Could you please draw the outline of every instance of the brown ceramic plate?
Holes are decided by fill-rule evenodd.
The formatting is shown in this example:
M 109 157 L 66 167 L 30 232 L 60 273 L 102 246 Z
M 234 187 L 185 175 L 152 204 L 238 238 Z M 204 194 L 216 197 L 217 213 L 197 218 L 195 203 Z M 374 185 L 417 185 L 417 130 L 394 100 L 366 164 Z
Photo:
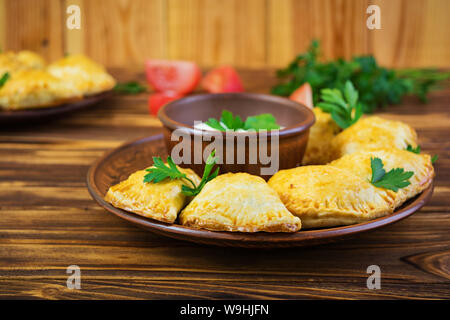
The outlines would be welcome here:
M 90 168 L 87 178 L 87 184 L 89 191 L 95 200 L 108 211 L 138 226 L 158 234 L 182 240 L 211 245 L 240 247 L 265 248 L 306 246 L 335 241 L 367 231 L 376 229 L 400 220 L 412 214 L 421 208 L 431 197 L 433 190 L 432 185 L 418 196 L 410 200 L 393 214 L 367 222 L 349 226 L 312 230 L 301 230 L 295 233 L 248 233 L 216 232 L 191 228 L 176 224 L 169 224 L 146 218 L 114 207 L 102 199 L 109 187 L 125 179 L 133 172 L 151 165 L 153 156 L 167 157 L 167 153 L 163 139 L 163 135 L 155 135 L 128 143 L 113 150 L 101 158 Z
M 22 123 L 38 122 L 63 115 L 67 113 L 71 112 L 91 106 L 111 96 L 113 92 L 110 90 L 94 95 L 85 97 L 81 100 L 50 107 L 25 110 L 9 111 L 4 111 L 0 110 L 0 125 L 10 125 Z

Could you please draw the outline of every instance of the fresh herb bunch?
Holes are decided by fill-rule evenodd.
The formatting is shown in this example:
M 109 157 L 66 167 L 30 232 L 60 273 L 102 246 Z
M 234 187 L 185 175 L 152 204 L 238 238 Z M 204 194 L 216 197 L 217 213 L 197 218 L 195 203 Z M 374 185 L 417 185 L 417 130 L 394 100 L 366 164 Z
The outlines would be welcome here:
M 450 72 L 440 72 L 435 69 L 420 69 L 394 70 L 380 67 L 373 56 L 359 56 L 350 60 L 338 59 L 334 61 L 322 63 L 318 61 L 320 50 L 318 41 L 313 39 L 306 53 L 298 55 L 286 68 L 277 71 L 277 75 L 284 81 L 272 88 L 272 94 L 287 96 L 307 81 L 312 87 L 314 104 L 319 102 L 319 92 L 325 88 L 336 88 L 342 91 L 349 79 L 360 93 L 359 97 L 364 113 L 371 113 L 378 107 L 400 103 L 404 95 L 409 94 L 417 95 L 425 103 L 429 91 L 440 87 L 445 80 L 450 79 Z
M 257 130 L 268 130 L 279 129 L 280 127 L 277 123 L 275 117 L 271 114 L 267 113 L 254 116 L 248 116 L 244 123 L 239 115 L 234 116 L 233 113 L 227 110 L 223 110 L 221 116 L 220 120 L 213 118 L 209 118 L 205 123 L 209 126 L 220 131 L 233 130 L 243 129 L 246 130 L 252 129 Z
M 0 79 L 0 88 L 4 86 L 3 85 L 7 82 L 10 77 L 10 76 L 9 72 L 5 72 Z
M 333 120 L 343 129 L 347 128 L 357 122 L 363 113 L 362 106 L 358 101 L 358 93 L 351 82 L 347 81 L 344 87 L 343 93 L 338 89 L 321 89 L 321 102 L 316 105 L 325 112 L 330 113 Z
M 115 91 L 122 94 L 136 94 L 144 92 L 148 91 L 147 90 L 147 88 L 139 83 L 135 81 L 130 81 L 128 82 L 115 84 L 117 85 L 114 87 L 114 91 Z
M 168 166 L 166 166 L 160 157 L 153 157 L 153 167 L 145 170 L 150 172 L 144 176 L 144 183 L 157 183 L 162 181 L 166 179 L 176 180 L 177 179 L 183 179 L 189 182 L 192 186 L 192 187 L 182 184 L 182 193 L 188 196 L 195 196 L 202 190 L 206 183 L 217 177 L 219 171 L 218 167 L 214 172 L 210 173 L 216 163 L 215 150 L 208 156 L 204 170 L 203 176 L 198 186 L 197 187 L 192 180 L 188 178 L 186 174 L 181 172 L 173 161 L 170 155 L 167 159 Z
M 388 189 L 396 192 L 400 189 L 406 187 L 410 184 L 409 179 L 413 176 L 414 172 L 410 171 L 406 171 L 402 168 L 396 168 L 392 169 L 388 172 L 385 171 L 383 163 L 380 158 L 371 158 L 371 164 L 372 174 L 370 182 L 376 187 Z
M 420 154 L 421 152 L 421 146 L 419 145 L 415 148 L 408 144 L 406 150 L 416 154 Z M 437 160 L 438 159 L 438 155 L 433 155 L 431 159 L 432 164 L 434 164 Z

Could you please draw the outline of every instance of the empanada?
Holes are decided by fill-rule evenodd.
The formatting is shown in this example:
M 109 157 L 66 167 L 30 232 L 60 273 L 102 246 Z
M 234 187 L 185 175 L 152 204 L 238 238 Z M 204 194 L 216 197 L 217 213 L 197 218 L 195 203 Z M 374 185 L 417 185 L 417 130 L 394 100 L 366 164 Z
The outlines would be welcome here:
M 334 159 L 338 159 L 344 155 L 363 150 L 385 148 L 392 148 L 405 149 L 409 145 L 417 147 L 417 135 L 414 129 L 408 125 L 402 122 L 384 119 L 376 116 L 371 116 L 360 120 L 356 123 L 340 133 L 333 139 L 332 143 L 334 151 Z
M 149 218 L 169 223 L 173 223 L 176 219 L 179 211 L 184 207 L 188 199 L 181 191 L 183 184 L 190 185 L 184 181 L 179 179 L 175 180 L 166 179 L 157 183 L 143 183 L 144 177 L 148 172 L 145 170 L 140 170 L 130 175 L 129 178 L 114 186 L 110 187 L 104 199 L 109 202 L 114 206 L 143 216 Z M 184 173 L 197 185 L 199 184 L 201 179 L 191 170 L 179 168 L 180 171 Z
M 31 51 L 25 50 L 21 50 L 23 51 L 19 51 L 16 55 L 16 58 L 21 67 L 19 68 L 22 69 L 43 69 L 45 66 L 45 61 L 43 57 L 36 53 Z
M 72 83 L 80 95 L 91 95 L 112 89 L 115 85 L 115 81 L 112 76 L 107 73 L 103 67 L 85 56 L 80 54 L 76 55 L 71 55 L 63 58 L 49 65 L 47 69 L 54 76 L 68 82 Z
M 228 173 L 219 176 L 207 183 L 203 189 L 181 213 L 179 219 L 181 224 L 197 228 L 202 228 L 217 231 L 229 231 L 252 232 L 264 231 L 269 232 L 295 232 L 301 228 L 301 220 L 290 213 L 283 204 L 274 190 L 260 177 L 244 173 Z
M 43 69 L 45 66 L 45 62 L 43 58 L 39 55 L 33 52 L 24 50 L 17 53 L 11 52 L 7 52 L 0 54 L 0 78 L 4 73 L 8 72 L 11 74 L 22 70 L 39 69 Z
M 309 138 L 306 151 L 302 163 L 303 165 L 320 164 L 325 164 L 332 160 L 333 152 L 331 144 L 334 137 L 340 131 L 339 127 L 331 117 L 330 113 L 324 113 L 321 109 L 316 107 L 313 110 L 316 120 L 314 124 L 310 129 Z
M 406 171 L 411 171 L 415 174 L 409 179 L 410 185 L 397 191 L 395 206 L 398 207 L 408 199 L 413 197 L 428 187 L 431 183 L 434 176 L 434 169 L 431 162 L 431 157 L 426 154 L 417 154 L 404 150 L 393 148 L 391 149 L 382 149 L 370 151 L 362 151 L 343 156 L 343 157 L 330 163 L 330 165 L 343 169 L 349 170 L 353 173 L 365 180 L 370 180 L 372 174 L 371 163 L 370 159 L 376 157 L 381 159 L 384 165 L 386 172 L 394 168 L 402 168 Z
M 22 70 L 13 74 L 0 89 L 0 107 L 7 110 L 15 110 L 33 108 L 46 107 L 60 104 L 66 102 L 82 98 L 75 93 L 70 84 L 62 81 L 56 78 L 44 70 Z
M 273 176 L 268 182 L 271 187 L 276 190 L 282 201 L 290 212 L 300 218 L 304 228 L 317 228 L 353 224 L 369 220 L 392 213 L 394 209 L 395 195 L 393 191 L 376 188 L 367 181 L 346 170 L 327 165 L 306 166 L 280 171 Z

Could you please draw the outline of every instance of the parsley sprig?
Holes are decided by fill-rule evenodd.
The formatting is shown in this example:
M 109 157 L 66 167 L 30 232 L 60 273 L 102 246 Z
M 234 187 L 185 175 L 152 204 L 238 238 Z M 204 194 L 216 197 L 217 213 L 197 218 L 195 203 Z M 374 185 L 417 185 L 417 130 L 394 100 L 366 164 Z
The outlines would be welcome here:
M 130 81 L 128 82 L 115 84 L 117 85 L 114 87 L 114 91 L 115 91 L 122 94 L 136 94 L 144 92 L 148 91 L 147 90 L 147 88 L 139 83 L 135 81 Z
M 358 92 L 350 81 L 346 81 L 343 93 L 338 89 L 331 89 L 327 88 L 321 90 L 321 102 L 317 105 L 325 112 L 330 113 L 333 120 L 343 129 L 347 128 L 357 122 L 363 113 L 362 106 L 358 101 Z
M 211 172 L 217 160 L 215 157 L 215 150 L 208 156 L 202 178 L 198 186 L 184 173 L 180 171 L 170 156 L 167 159 L 168 166 L 166 166 L 160 157 L 153 157 L 153 161 L 154 163 L 152 168 L 146 169 L 149 173 L 144 176 L 144 183 L 157 183 L 167 179 L 175 180 L 178 179 L 184 179 L 192 185 L 190 186 L 182 184 L 182 194 L 189 196 L 194 196 L 198 194 L 208 182 L 217 177 L 219 171 L 219 167 L 213 172 Z
M 9 72 L 5 72 L 0 79 L 0 88 L 3 87 L 4 84 L 9 80 L 10 76 Z
M 371 164 L 372 174 L 370 182 L 376 187 L 387 189 L 397 192 L 399 188 L 400 189 L 406 187 L 410 184 L 409 179 L 413 176 L 414 172 L 410 171 L 406 171 L 402 168 L 394 168 L 387 172 L 384 168 L 383 163 L 381 159 L 376 157 L 377 158 L 371 158 Z
M 362 105 L 364 113 L 372 113 L 376 108 L 399 103 L 405 95 L 410 94 L 418 96 L 425 103 L 429 92 L 448 85 L 450 77 L 450 71 L 445 72 L 435 69 L 419 69 L 397 70 L 385 68 L 379 65 L 373 55 L 354 57 L 348 60 L 338 59 L 324 62 L 319 59 L 321 52 L 318 40 L 313 40 L 307 51 L 298 55 L 286 68 L 277 71 L 277 75 L 282 81 L 272 88 L 272 93 L 277 95 L 288 96 L 307 81 L 313 89 L 314 106 L 320 101 L 320 90 L 326 88 L 335 88 L 343 90 L 347 80 L 351 81 L 359 92 L 359 99 Z
M 220 120 L 213 118 L 209 118 L 205 123 L 209 126 L 220 131 L 233 130 L 233 131 L 241 129 L 247 130 L 251 129 L 258 130 L 267 130 L 280 129 L 280 126 L 277 124 L 276 119 L 272 114 L 268 113 L 258 115 L 254 116 L 250 116 L 246 118 L 245 123 L 239 115 L 234 116 L 232 112 L 227 110 L 223 110 L 221 115 Z
M 406 150 L 416 154 L 420 154 L 421 150 L 421 146 L 419 144 L 418 146 L 414 148 L 412 145 L 408 144 L 408 145 L 406 149 Z
M 408 144 L 406 150 L 416 154 L 420 154 L 421 150 L 421 146 L 419 145 L 415 148 Z M 438 155 L 437 154 L 433 156 L 432 155 L 431 161 L 433 165 L 437 160 L 438 159 Z

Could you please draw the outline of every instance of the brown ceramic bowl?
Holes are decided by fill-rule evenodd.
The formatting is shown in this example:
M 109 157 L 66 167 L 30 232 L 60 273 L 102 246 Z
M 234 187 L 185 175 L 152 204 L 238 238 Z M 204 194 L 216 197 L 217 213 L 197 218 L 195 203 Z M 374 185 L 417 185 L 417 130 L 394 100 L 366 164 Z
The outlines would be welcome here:
M 164 132 L 165 142 L 170 155 L 173 148 L 181 141 L 190 142 L 184 150 L 180 152 L 180 144 L 174 152 L 183 157 L 183 161 L 174 161 L 182 166 L 192 168 L 197 174 L 201 175 L 204 167 L 204 159 L 213 147 L 221 146 L 223 151 L 217 153 L 221 173 L 232 172 L 244 172 L 262 176 L 267 179 L 278 170 L 292 168 L 300 165 L 305 151 L 309 135 L 309 128 L 314 124 L 315 118 L 312 110 L 301 104 L 285 98 L 269 95 L 246 93 L 225 93 L 221 94 L 210 94 L 194 95 L 171 102 L 160 109 L 158 116 L 164 126 Z M 205 131 L 193 128 L 195 121 L 205 122 L 210 118 L 220 119 L 221 114 L 224 109 L 231 111 L 234 115 L 238 115 L 245 121 L 246 117 L 266 113 L 271 113 L 283 129 L 262 133 Z M 261 144 L 266 136 L 267 148 L 260 148 Z M 271 167 L 265 172 L 260 170 Z M 250 146 L 257 146 L 257 150 Z M 185 150 L 190 150 L 186 154 Z

